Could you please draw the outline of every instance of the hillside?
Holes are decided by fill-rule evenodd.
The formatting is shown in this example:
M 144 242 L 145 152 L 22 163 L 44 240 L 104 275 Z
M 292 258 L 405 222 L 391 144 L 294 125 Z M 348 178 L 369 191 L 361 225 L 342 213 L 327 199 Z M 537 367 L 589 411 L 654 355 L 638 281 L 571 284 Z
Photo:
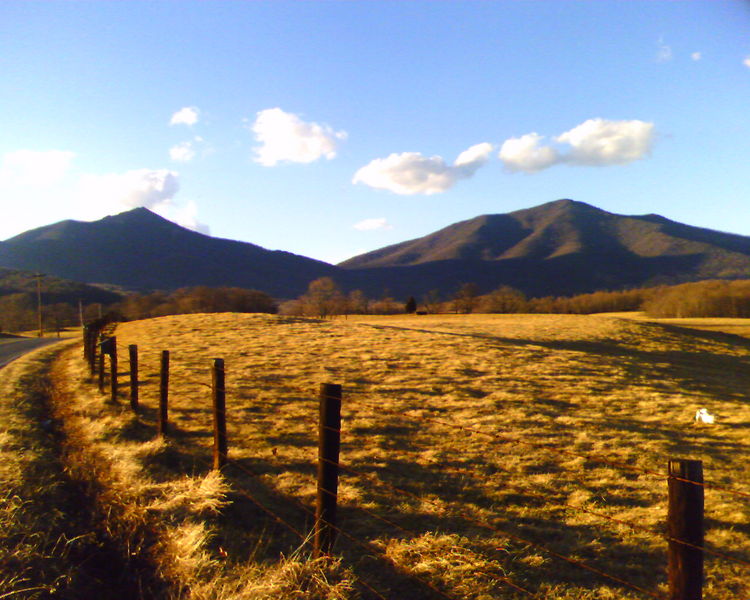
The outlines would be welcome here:
M 0 243 L 0 266 L 45 272 L 63 278 L 142 291 L 171 290 L 188 286 L 232 286 L 256 289 L 281 299 L 302 295 L 311 280 L 330 275 L 345 291 L 360 289 L 375 299 L 386 293 L 398 299 L 420 297 L 435 289 L 448 299 L 463 283 L 474 282 L 482 293 L 507 284 L 533 296 L 564 295 L 711 279 L 746 278 L 750 272 L 750 238 L 681 224 L 657 215 L 620 216 L 574 200 L 561 200 L 506 214 L 485 215 L 457 223 L 431 234 L 355 257 L 336 266 L 286 252 L 268 250 L 250 243 L 215 238 L 187 230 L 141 207 L 91 223 L 66 221 L 32 230 Z
M 335 269 L 326 263 L 280 251 L 271 251 L 249 243 L 213 238 L 181 227 L 142 207 L 93 222 L 65 221 L 32 230 L 0 243 L 0 266 L 39 271 L 78 281 L 112 284 L 135 290 L 170 290 L 195 285 L 230 286 L 258 289 L 279 297 L 294 296 L 303 291 L 310 280 L 329 274 Z
M 77 305 L 80 300 L 84 305 L 94 303 L 110 304 L 121 299 L 121 295 L 116 293 L 93 286 L 48 275 L 42 275 L 39 281 L 43 299 L 46 304 L 63 303 L 61 302 Z M 0 267 L 0 296 L 15 294 L 32 294 L 36 299 L 37 289 L 37 276 L 32 272 Z
M 424 237 L 390 246 L 352 258 L 339 265 L 348 268 L 364 268 L 414 265 L 437 261 L 458 260 L 464 261 L 535 260 L 548 260 L 576 254 L 607 256 L 631 256 L 645 258 L 671 256 L 701 257 L 700 266 L 705 270 L 726 269 L 726 275 L 733 275 L 750 262 L 750 238 L 676 223 L 658 215 L 626 216 L 610 213 L 584 203 L 566 199 L 506 214 L 485 215 L 457 223 Z
M 565 294 L 715 278 L 744 278 L 750 271 L 750 238 L 681 224 L 656 215 L 626 216 L 610 213 L 584 203 L 566 199 L 506 214 L 486 215 L 451 225 L 429 235 L 384 248 L 349 259 L 338 266 L 356 271 L 385 269 L 396 280 L 401 270 L 408 268 L 416 280 L 431 280 L 436 287 L 449 281 L 474 281 L 485 291 L 502 283 L 517 287 L 532 295 Z

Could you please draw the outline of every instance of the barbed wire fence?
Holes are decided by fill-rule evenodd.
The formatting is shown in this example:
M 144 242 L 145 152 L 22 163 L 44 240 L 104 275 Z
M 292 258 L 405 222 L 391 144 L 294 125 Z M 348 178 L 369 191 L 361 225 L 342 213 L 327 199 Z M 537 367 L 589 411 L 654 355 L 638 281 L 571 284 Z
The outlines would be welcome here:
M 702 461 L 678 459 L 668 460 L 666 473 L 629 464 L 604 456 L 579 452 L 502 433 L 488 431 L 424 413 L 416 417 L 385 408 L 381 396 L 354 388 L 346 392 L 357 399 L 356 407 L 368 409 L 379 418 L 386 415 L 435 425 L 465 436 L 483 436 L 490 443 L 512 444 L 537 452 L 578 459 L 649 479 L 666 481 L 668 512 L 664 530 L 659 530 L 568 502 L 564 509 L 666 541 L 667 565 L 666 595 L 659 589 L 665 585 L 659 581 L 646 585 L 565 552 L 508 523 L 501 515 L 479 520 L 457 506 L 450 506 L 450 515 L 494 536 L 500 536 L 524 548 L 532 548 L 550 558 L 644 597 L 674 600 L 699 600 L 703 594 L 705 554 L 748 570 L 750 561 L 729 551 L 707 546 L 705 542 L 704 489 L 712 490 L 745 502 L 750 493 L 704 480 Z M 418 585 L 433 597 L 453 599 L 438 583 L 394 561 L 379 545 L 352 533 L 352 528 L 338 517 L 339 501 L 338 486 L 341 473 L 347 473 L 372 486 L 386 489 L 399 497 L 430 505 L 437 511 L 446 511 L 446 503 L 425 496 L 341 461 L 341 410 L 344 390 L 337 384 L 321 384 L 317 393 L 303 388 L 289 389 L 318 407 L 317 461 L 310 464 L 318 469 L 312 483 L 316 488 L 315 503 L 311 505 L 291 495 L 286 497 L 308 524 L 302 528 L 292 522 L 300 520 L 279 514 L 278 508 L 265 503 L 237 477 L 231 480 L 233 489 L 274 522 L 297 538 L 301 547 L 308 547 L 313 558 L 329 556 L 343 543 L 382 563 Z M 220 470 L 228 476 L 228 467 L 251 481 L 261 476 L 230 457 L 226 415 L 227 392 L 224 359 L 213 359 L 210 370 L 210 383 L 192 377 L 188 368 L 179 369 L 180 378 L 205 391 L 212 399 L 211 419 L 213 444 L 212 460 L 200 459 L 208 469 Z M 87 327 L 84 331 L 84 356 L 102 393 L 106 377 L 104 356 L 110 357 L 110 401 L 118 402 L 117 338 L 105 336 L 101 341 L 101 329 L 93 333 Z M 158 409 L 156 413 L 156 434 L 165 437 L 170 435 L 169 412 L 170 352 L 165 350 L 160 353 Z M 417 540 L 422 534 L 394 518 L 383 516 L 359 502 L 357 512 L 404 537 Z M 141 413 L 138 347 L 132 344 L 128 349 L 129 363 L 129 401 L 133 411 Z M 522 596 L 543 599 L 540 592 L 506 574 L 495 574 L 497 583 Z M 504 480 L 506 488 L 540 503 L 548 502 L 549 498 L 525 485 Z M 372 596 L 386 600 L 388 590 L 378 590 L 378 582 L 360 577 L 357 582 Z M 476 471 L 451 467 L 450 472 L 468 479 L 477 478 Z

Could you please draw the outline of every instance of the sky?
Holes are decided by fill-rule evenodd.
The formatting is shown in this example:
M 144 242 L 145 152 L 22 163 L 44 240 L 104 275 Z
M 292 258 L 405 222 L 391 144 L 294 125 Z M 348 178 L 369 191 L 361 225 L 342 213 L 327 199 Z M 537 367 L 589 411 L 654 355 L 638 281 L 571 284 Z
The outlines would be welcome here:
M 750 236 L 750 0 L 424 1 L 62 1 L 2 0 L 0 12 L 0 240 L 65 219 L 94 220 L 142 205 L 192 230 L 336 263 L 361 253 L 422 236 L 464 219 L 528 208 L 566 197 L 612 212 L 630 215 L 656 213 L 682 223 Z

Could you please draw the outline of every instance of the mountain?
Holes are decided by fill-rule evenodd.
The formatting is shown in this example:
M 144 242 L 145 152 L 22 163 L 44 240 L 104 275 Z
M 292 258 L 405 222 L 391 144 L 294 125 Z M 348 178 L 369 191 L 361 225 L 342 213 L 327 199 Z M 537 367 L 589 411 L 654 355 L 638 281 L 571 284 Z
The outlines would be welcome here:
M 0 243 L 0 267 L 44 272 L 63 278 L 141 291 L 166 290 L 196 285 L 245 287 L 260 290 L 282 299 L 301 295 L 311 280 L 330 275 L 344 290 L 360 289 L 373 298 L 387 293 L 398 299 L 421 296 L 434 289 L 449 297 L 464 283 L 474 282 L 483 293 L 508 284 L 531 296 L 569 295 L 605 289 L 614 290 L 646 285 L 669 284 L 715 278 L 750 278 L 750 238 L 681 224 L 657 215 L 632 216 L 618 215 L 581 202 L 565 199 L 506 214 L 485 215 L 451 225 L 432 234 L 354 257 L 337 266 L 281 251 L 271 251 L 249 243 L 215 238 L 187 230 L 141 207 L 94 222 L 65 221 L 29 231 Z
M 277 297 L 293 297 L 303 292 L 310 280 L 334 273 L 336 268 L 326 263 L 281 251 L 270 251 L 253 244 L 210 237 L 181 227 L 143 208 L 138 208 L 93 222 L 65 221 L 26 232 L 0 243 L 0 266 L 44 272 L 65 278 L 90 283 L 110 284 L 137 291 L 168 290 L 197 285 L 242 287 L 261 290 Z
M 627 216 L 607 212 L 585 203 L 564 199 L 507 214 L 485 215 L 454 224 L 426 236 L 387 247 L 349 259 L 338 266 L 360 274 L 380 272 L 379 278 L 388 275 L 395 282 L 402 278 L 399 274 L 408 269 L 410 279 L 426 284 L 429 280 L 438 289 L 455 289 L 457 282 L 476 282 L 484 292 L 505 283 L 532 295 L 567 294 L 714 278 L 750 278 L 750 238 L 681 224 L 657 215 Z
M 96 287 L 43 274 L 39 279 L 39 287 L 45 304 L 66 303 L 75 305 L 80 300 L 84 305 L 93 303 L 110 304 L 123 298 L 120 294 Z M 31 295 L 36 299 L 37 289 L 37 277 L 35 273 L 0 267 L 0 297 L 15 294 L 22 294 Z

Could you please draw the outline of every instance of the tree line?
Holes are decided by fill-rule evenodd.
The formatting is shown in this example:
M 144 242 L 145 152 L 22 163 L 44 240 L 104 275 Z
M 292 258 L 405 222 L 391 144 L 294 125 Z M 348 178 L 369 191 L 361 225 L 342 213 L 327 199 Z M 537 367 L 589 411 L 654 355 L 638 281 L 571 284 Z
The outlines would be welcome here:
M 180 289 L 170 293 L 160 292 L 145 294 L 130 294 L 118 302 L 107 305 L 97 303 L 75 306 L 69 303 L 45 303 L 42 293 L 43 306 L 41 312 L 43 329 L 48 332 L 62 330 L 107 315 L 117 320 L 135 320 L 175 314 L 225 312 L 253 312 L 277 313 L 277 302 L 269 295 L 260 291 L 229 287 L 212 288 L 205 286 Z M 16 293 L 0 296 L 0 332 L 35 331 L 38 327 L 39 311 L 36 295 L 31 293 Z
M 64 302 L 44 303 L 41 311 L 44 331 L 58 331 L 107 314 L 123 320 L 133 320 L 177 314 L 222 312 L 277 313 L 325 318 L 345 314 L 455 313 L 547 313 L 588 314 L 606 312 L 643 311 L 652 317 L 709 317 L 750 318 L 750 280 L 710 280 L 692 283 L 617 291 L 602 291 L 565 297 L 528 298 L 519 290 L 503 285 L 488 293 L 482 295 L 474 283 L 466 283 L 447 297 L 435 289 L 419 297 L 395 299 L 387 291 L 378 299 L 369 298 L 360 290 L 344 293 L 330 277 L 324 277 L 310 282 L 306 292 L 298 298 L 277 303 L 275 299 L 261 291 L 229 287 L 214 288 L 205 286 L 180 289 L 171 293 L 161 292 L 128 295 L 119 302 L 105 306 L 95 303 L 79 306 Z M 36 296 L 31 293 L 14 293 L 0 296 L 0 332 L 32 331 L 37 329 L 39 316 Z
M 607 312 L 642 311 L 652 317 L 727 317 L 750 318 L 750 280 L 713 280 L 669 286 L 661 286 L 615 291 L 601 291 L 571 296 L 529 298 L 520 290 L 504 285 L 486 294 L 480 294 L 476 284 L 465 283 L 449 297 L 445 297 L 437 290 L 433 290 L 418 299 L 411 297 L 403 301 L 397 301 L 386 293 L 378 300 L 368 299 L 360 289 L 347 294 L 341 291 L 331 278 L 325 276 L 310 283 L 307 292 L 296 299 L 282 303 L 278 311 L 284 314 L 310 316 L 322 318 L 345 314 L 451 313 L 534 313 L 589 314 Z

